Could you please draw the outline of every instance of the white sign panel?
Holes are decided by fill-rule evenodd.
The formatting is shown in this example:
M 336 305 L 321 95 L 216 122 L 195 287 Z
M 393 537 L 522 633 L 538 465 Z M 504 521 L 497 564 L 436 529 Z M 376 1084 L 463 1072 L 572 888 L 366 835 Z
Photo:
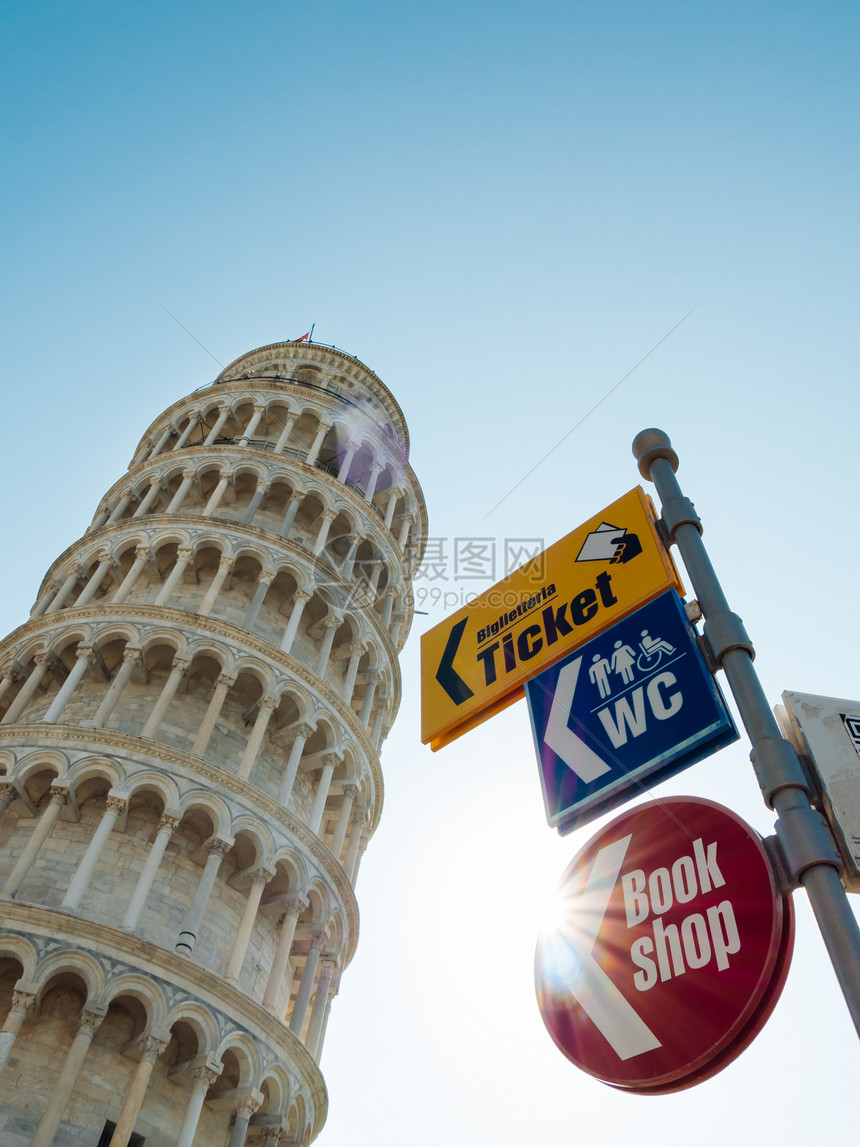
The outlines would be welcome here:
M 849 891 L 860 892 L 860 701 L 813 695 L 786 690 L 783 694 L 784 709 L 777 707 L 776 714 L 785 732 L 803 758 L 816 784 L 830 825 L 845 865 L 844 878 Z

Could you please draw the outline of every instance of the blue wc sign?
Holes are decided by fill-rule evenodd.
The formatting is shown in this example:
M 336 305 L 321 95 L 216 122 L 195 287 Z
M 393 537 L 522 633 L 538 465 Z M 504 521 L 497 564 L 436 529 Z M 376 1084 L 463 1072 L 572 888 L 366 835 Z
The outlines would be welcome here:
M 525 684 L 548 822 L 563 834 L 596 818 L 737 739 L 738 735 L 719 689 L 704 662 L 679 595 L 672 589 L 567 656 Z

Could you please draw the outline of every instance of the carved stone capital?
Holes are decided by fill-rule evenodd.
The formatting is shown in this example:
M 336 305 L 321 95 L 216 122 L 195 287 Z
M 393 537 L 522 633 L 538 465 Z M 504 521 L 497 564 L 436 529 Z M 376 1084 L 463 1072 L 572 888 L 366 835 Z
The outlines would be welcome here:
M 77 649 L 76 656 L 77 660 L 86 662 L 87 665 L 91 665 L 95 659 L 95 652 L 92 646 L 85 646 L 79 645 Z
M 87 1035 L 91 1040 L 94 1037 L 105 1015 L 85 1009 L 81 1014 L 78 1021 L 77 1030 L 78 1035 L 83 1034 Z
M 168 1045 L 167 1041 L 162 1040 L 150 1035 L 145 1035 L 139 1040 L 137 1045 L 141 1060 L 152 1062 L 165 1050 Z
M 161 832 L 169 829 L 171 835 L 179 826 L 181 822 L 179 818 L 167 814 L 163 814 L 158 823 L 157 832 Z
M 10 1014 L 12 1014 L 24 1017 L 31 1011 L 35 1004 L 37 994 L 19 990 L 14 990 Z
M 149 545 L 141 545 L 136 547 L 135 552 L 135 558 L 139 560 L 150 560 L 152 555 Z
M 188 562 L 192 556 L 192 549 L 189 547 L 178 547 L 177 554 L 177 562 L 182 561 Z
M 221 861 L 224 858 L 233 846 L 228 842 L 218 838 L 214 838 L 207 843 L 205 850 L 208 856 L 218 856 Z
M 142 649 L 132 646 L 126 646 L 126 647 L 123 653 L 123 663 L 130 663 L 135 665 L 140 663 Z
M 258 578 L 258 584 L 261 583 L 269 587 L 276 577 L 276 573 L 272 572 L 262 572 Z
M 284 903 L 285 915 L 294 915 L 298 917 L 307 905 L 307 901 L 304 897 L 298 896 L 289 897 Z
M 272 712 L 277 708 L 280 702 L 280 698 L 272 696 L 268 694 L 262 698 L 259 704 L 260 710 Z
M 339 765 L 343 758 L 342 754 L 331 752 L 323 755 L 322 760 L 324 766 L 334 769 Z
M 293 738 L 293 742 L 301 737 L 306 741 L 310 738 L 315 730 L 315 726 L 301 722 L 292 727 L 290 731 Z
M 219 570 L 231 571 L 235 560 L 232 556 L 223 555 L 219 562 Z
M 50 803 L 64 805 L 68 803 L 70 796 L 68 788 L 55 785 L 52 785 L 49 790 Z
M 109 796 L 106 798 L 105 813 L 112 813 L 119 817 L 124 812 L 127 804 L 127 799 L 116 796 Z
M 237 677 L 222 673 L 216 679 L 215 683 L 216 687 L 222 687 L 231 688 L 235 683 Z
M 360 790 L 358 785 L 354 784 L 346 784 L 342 786 L 343 797 L 354 800 L 358 795 Z
M 202 1066 L 194 1069 L 191 1073 L 192 1086 L 191 1088 L 192 1092 L 205 1093 L 216 1081 L 220 1077 L 220 1072 L 210 1067 Z
M 236 1118 L 249 1121 L 261 1105 L 263 1101 L 263 1095 L 255 1089 L 250 1089 L 247 1093 L 236 1099 Z
M 275 877 L 276 873 L 262 865 L 241 874 L 243 882 L 249 885 L 259 885 L 264 887 Z
M 317 930 L 311 933 L 309 948 L 310 951 L 317 950 L 321 950 L 325 942 L 326 934 L 324 930 Z

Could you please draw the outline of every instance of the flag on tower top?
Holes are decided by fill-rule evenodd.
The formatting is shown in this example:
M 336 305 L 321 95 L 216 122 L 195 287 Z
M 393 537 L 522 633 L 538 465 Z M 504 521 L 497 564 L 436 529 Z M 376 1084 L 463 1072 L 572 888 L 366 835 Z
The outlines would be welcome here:
M 309 339 L 310 335 L 310 330 L 302 336 L 291 341 L 295 343 L 300 343 Z

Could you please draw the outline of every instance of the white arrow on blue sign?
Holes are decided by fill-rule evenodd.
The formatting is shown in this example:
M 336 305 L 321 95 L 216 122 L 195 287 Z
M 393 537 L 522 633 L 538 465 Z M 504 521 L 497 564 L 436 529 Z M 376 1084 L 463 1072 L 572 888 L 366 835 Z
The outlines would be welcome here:
M 738 738 L 738 734 L 718 687 L 706 667 L 679 595 L 672 589 L 527 682 L 525 688 L 530 710 L 548 822 L 564 833 L 596 818 Z

